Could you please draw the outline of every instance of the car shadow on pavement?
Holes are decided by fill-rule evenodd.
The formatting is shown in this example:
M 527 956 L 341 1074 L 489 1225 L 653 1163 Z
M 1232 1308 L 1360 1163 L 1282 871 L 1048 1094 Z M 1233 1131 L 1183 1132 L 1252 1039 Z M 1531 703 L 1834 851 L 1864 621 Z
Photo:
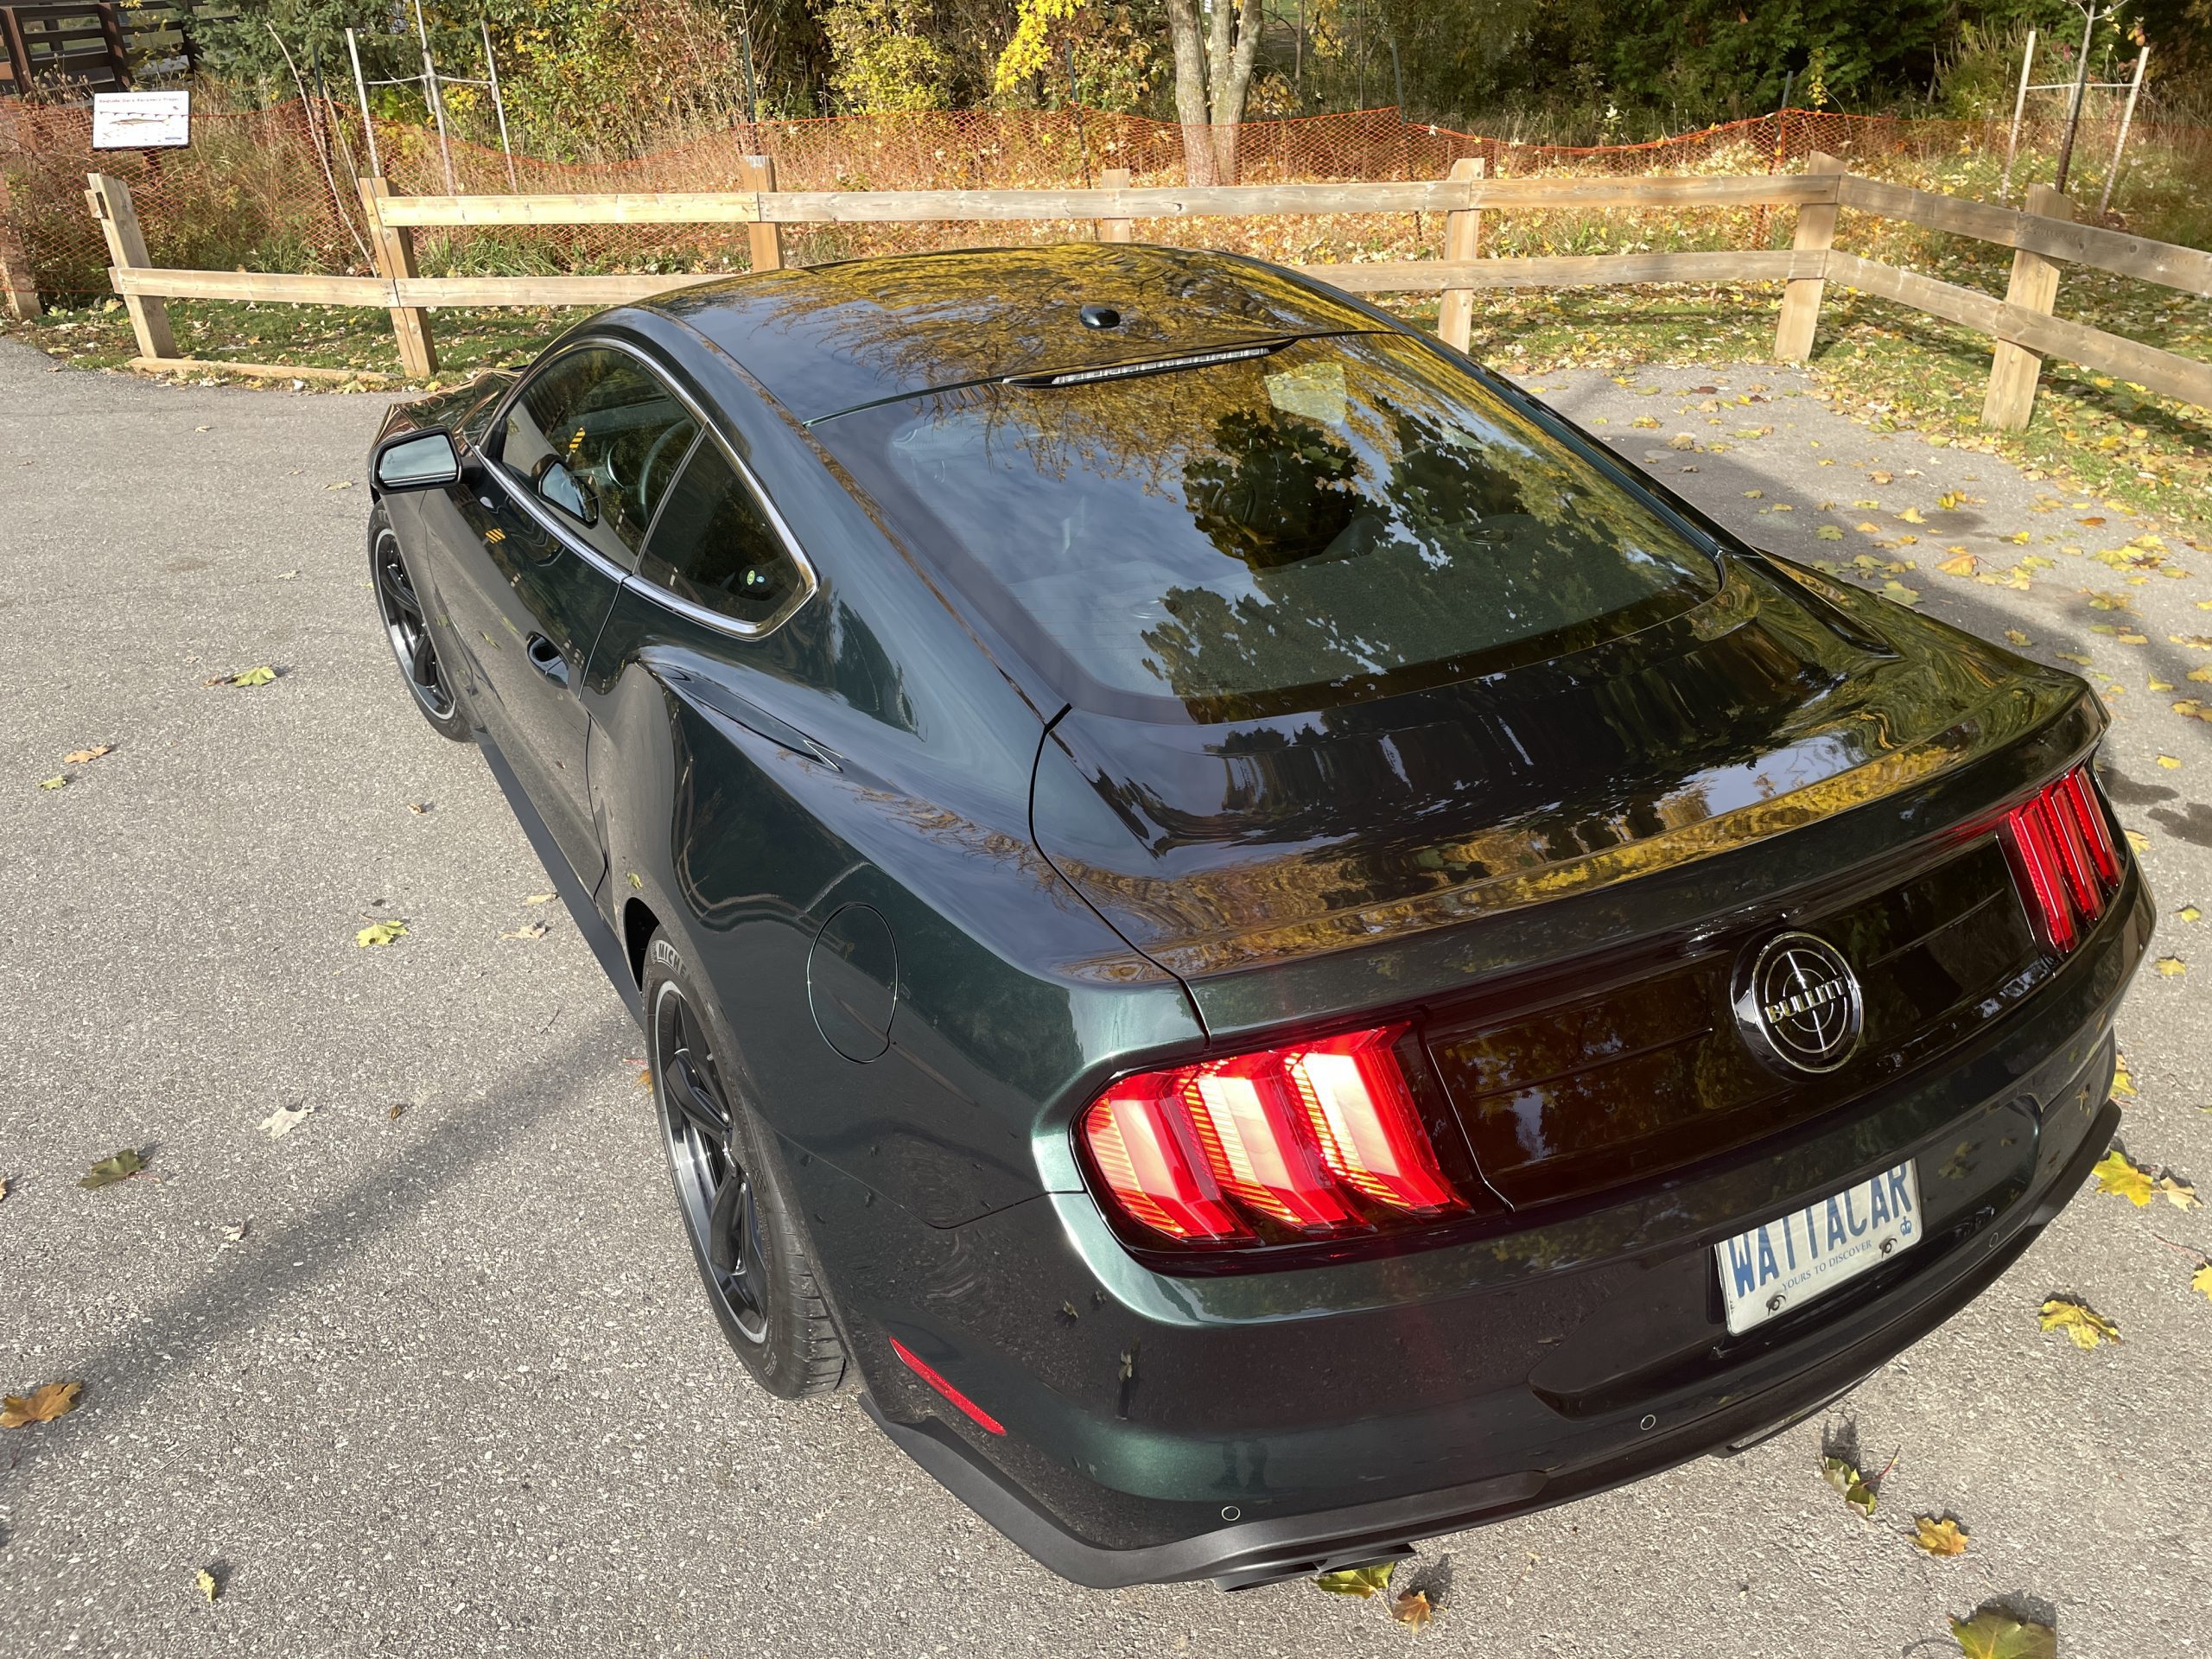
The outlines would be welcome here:
M 264 1233 L 258 1230 L 217 1258 L 219 1266 L 80 1362 L 86 1408 L 57 1421 L 22 1460 L 25 1472 L 73 1455 L 69 1446 L 79 1435 L 110 1432 L 116 1411 L 146 1403 L 168 1371 L 252 1331 L 277 1306 L 330 1274 L 335 1264 L 406 1224 L 435 1198 L 573 1103 L 573 1099 L 519 1080 L 505 1089 L 492 1091 L 438 1122 L 426 1137 L 393 1150 L 323 1205 L 289 1226 Z M 582 1076 L 604 1047 L 578 1040 L 544 1056 L 543 1074 L 554 1077 Z

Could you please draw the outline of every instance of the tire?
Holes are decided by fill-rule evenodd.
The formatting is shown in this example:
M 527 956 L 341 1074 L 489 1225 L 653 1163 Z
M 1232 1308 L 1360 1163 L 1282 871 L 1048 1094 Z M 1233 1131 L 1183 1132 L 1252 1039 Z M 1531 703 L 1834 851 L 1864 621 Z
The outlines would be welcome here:
M 433 730 L 450 741 L 472 741 L 470 727 L 449 676 L 436 653 L 434 628 L 415 583 L 385 507 L 380 500 L 372 508 L 367 531 L 372 585 L 379 620 L 412 702 Z
M 720 1047 L 718 1012 L 665 931 L 657 929 L 646 946 L 643 997 L 656 1112 L 678 1207 L 712 1310 L 732 1348 L 767 1392 L 785 1399 L 831 1392 L 844 1380 L 847 1356 L 782 1185 L 770 1133 L 745 1103 L 740 1066 Z

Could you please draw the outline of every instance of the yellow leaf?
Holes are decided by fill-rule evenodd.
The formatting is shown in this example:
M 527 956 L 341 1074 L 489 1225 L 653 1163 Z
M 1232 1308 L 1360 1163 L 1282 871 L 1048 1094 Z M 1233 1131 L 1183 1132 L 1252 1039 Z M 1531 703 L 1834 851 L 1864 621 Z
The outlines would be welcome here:
M 2182 1179 L 2168 1171 L 2161 1174 L 2156 1184 L 2155 1191 L 2175 1207 L 2188 1212 L 2202 1206 L 2197 1197 L 2193 1184 Z
M 1393 1619 L 1414 1630 L 1425 1626 L 1433 1618 L 1435 1609 L 1425 1591 L 1411 1590 L 1399 1594 L 1393 1603 L 1391 1610 Z
M 1840 1457 L 1822 1457 L 1820 1461 L 1821 1473 L 1829 1484 L 1844 1497 L 1847 1504 L 1859 1510 L 1863 1518 L 1871 1518 L 1877 1506 L 1877 1497 L 1873 1487 L 1848 1459 Z
M 387 945 L 408 933 L 406 923 L 400 921 L 388 921 L 372 924 L 358 931 L 356 937 L 357 948 L 364 948 Z
M 2149 1205 L 2154 1191 L 2150 1171 L 2137 1166 L 2117 1149 L 2109 1152 L 2093 1169 L 2100 1192 L 2122 1197 L 2139 1208 Z
M 1951 1629 L 1964 1659 L 2057 1659 L 2056 1630 L 2034 1621 L 2021 1621 L 2000 1608 L 1983 1607 L 1969 1620 L 1950 1619 Z
M 1932 1556 L 1949 1558 L 1963 1554 L 1967 1548 L 1968 1535 L 1955 1520 L 1947 1516 L 1940 1519 L 1924 1515 L 1915 1517 L 1915 1532 L 1912 1541 L 1916 1548 Z
M 198 1571 L 195 1575 L 195 1583 L 200 1592 L 211 1604 L 217 1599 L 220 1592 L 219 1582 L 211 1572 L 204 1568 Z
M 2005 637 L 2009 644 L 2017 648 L 2024 648 L 2033 644 L 2031 637 L 2019 629 L 2007 629 Z
M 2148 851 L 2150 845 L 2148 836 L 2138 830 L 2129 829 L 2125 831 L 2132 849 L 2139 853 Z
M 2208 1263 L 2197 1270 L 2192 1276 L 2190 1282 L 2192 1287 L 2206 1297 L 2208 1300 L 2212 1300 L 2212 1263 Z
M 2158 958 L 2155 965 L 2159 976 L 2169 977 L 2181 976 L 2186 973 L 2187 966 L 2184 961 L 2176 957 L 2169 956 Z
M 2164 769 L 2178 769 L 2183 763 L 2176 757 L 2161 753 L 2156 758 L 2156 764 Z
M 2117 1055 L 2112 1091 L 2114 1096 L 2134 1096 L 2137 1093 L 2132 1080 L 2132 1073 L 2125 1055 Z
M 1928 521 L 1916 507 L 1910 506 L 1896 516 L 1901 522 L 1916 524 L 1924 524 Z
M 539 893 L 526 896 L 523 902 L 526 906 L 541 906 L 550 902 L 557 896 L 552 893 Z
M 1975 573 L 1978 562 L 1972 553 L 1965 553 L 1941 562 L 1935 567 L 1939 572 L 1959 577 L 1970 576 Z M 2025 636 L 2021 636 L 2024 644 Z
M 1393 1561 L 1317 1574 L 1313 1581 L 1319 1588 L 1330 1593 L 1365 1599 L 1386 1589 L 1396 1562 Z
M 65 787 L 70 780 L 66 775 L 58 774 L 40 783 L 39 787 L 43 790 L 56 790 Z
M 2004 539 L 2012 543 L 2025 545 L 2031 539 L 2030 531 L 2021 531 L 2007 536 Z
M 2197 906 L 2192 904 L 2184 906 L 2177 912 L 2180 920 L 2189 923 L 2193 923 L 2200 919 L 2202 912 Z
M 2045 1300 L 2039 1311 L 2041 1327 L 2045 1331 L 2061 1331 L 2082 1351 L 2094 1350 L 2101 1342 L 2120 1343 L 2121 1338 L 2118 1325 L 2082 1302 L 2070 1298 L 2055 1297 Z
M 78 1185 L 84 1189 L 95 1190 L 137 1174 L 146 1168 L 145 1160 L 139 1152 L 132 1148 L 126 1148 L 91 1166 L 86 1176 L 79 1179 Z
M 265 664 L 248 669 L 228 677 L 226 683 L 238 687 L 255 687 L 272 683 L 277 676 L 272 667 Z
M 41 1384 L 26 1396 L 7 1396 L 0 1400 L 0 1427 L 18 1428 L 35 1423 L 48 1423 L 73 1409 L 82 1385 L 75 1382 Z

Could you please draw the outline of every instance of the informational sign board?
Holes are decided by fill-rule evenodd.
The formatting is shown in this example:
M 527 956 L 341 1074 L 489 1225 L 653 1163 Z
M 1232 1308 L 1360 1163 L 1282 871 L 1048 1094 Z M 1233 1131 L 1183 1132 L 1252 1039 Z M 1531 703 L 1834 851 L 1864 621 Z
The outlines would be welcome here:
M 190 92 L 101 92 L 93 95 L 93 149 L 124 149 L 185 147 L 189 145 Z

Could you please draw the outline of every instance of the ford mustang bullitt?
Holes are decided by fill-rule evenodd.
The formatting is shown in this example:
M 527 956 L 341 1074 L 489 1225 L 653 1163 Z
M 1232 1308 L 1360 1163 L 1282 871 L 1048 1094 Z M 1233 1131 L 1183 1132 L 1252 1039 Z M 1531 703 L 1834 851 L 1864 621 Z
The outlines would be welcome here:
M 2032 1243 L 2112 1138 L 2114 1013 L 2145 950 L 2153 906 L 2094 769 L 2105 715 L 2083 682 L 1749 545 L 1500 376 L 1386 315 L 1279 268 L 1216 253 L 1097 245 L 897 257 L 729 278 L 601 313 L 510 373 L 394 409 L 376 440 L 368 547 L 379 619 L 419 713 L 481 753 L 649 1045 L 655 1115 L 708 1302 L 759 1383 L 786 1397 L 850 1386 L 893 1442 L 1041 1563 L 1088 1586 L 1210 1578 L 1230 1588 L 1402 1555 L 1414 1540 L 1572 1500 L 1800 1421 L 1968 1302 Z

